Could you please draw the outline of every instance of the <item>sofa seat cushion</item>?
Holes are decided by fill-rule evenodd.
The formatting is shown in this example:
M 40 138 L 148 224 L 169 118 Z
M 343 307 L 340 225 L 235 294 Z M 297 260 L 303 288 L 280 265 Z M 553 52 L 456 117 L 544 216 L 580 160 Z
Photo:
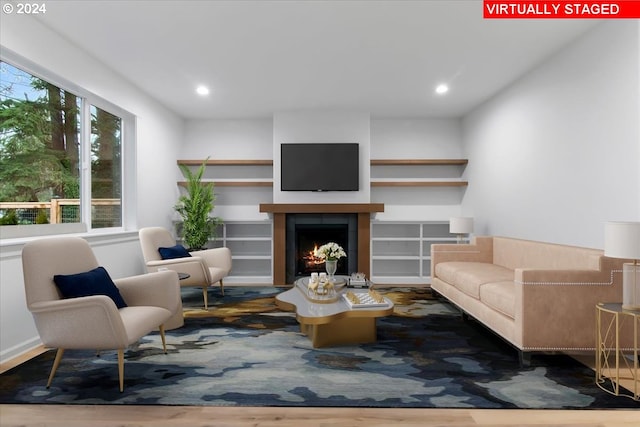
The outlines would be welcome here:
M 445 262 L 436 264 L 435 271 L 435 276 L 450 284 L 466 294 L 480 300 L 480 288 L 482 284 L 504 281 L 514 280 L 514 271 L 503 267 L 488 263 L 474 262 Z
M 503 281 L 484 284 L 480 286 L 480 299 L 485 305 L 513 319 L 515 316 L 515 287 L 513 279 L 507 281 Z

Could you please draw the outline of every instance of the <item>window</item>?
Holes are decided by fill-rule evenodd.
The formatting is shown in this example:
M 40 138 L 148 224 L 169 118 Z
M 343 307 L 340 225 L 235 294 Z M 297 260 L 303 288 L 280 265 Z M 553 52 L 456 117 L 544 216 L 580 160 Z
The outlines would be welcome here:
M 123 149 L 126 142 L 131 143 L 132 132 L 123 132 L 133 126 L 133 116 L 80 89 L 70 90 L 4 61 L 0 61 L 0 225 L 61 224 L 79 223 L 90 229 L 123 227 Z
M 92 105 L 90 106 L 91 118 L 91 188 L 92 210 L 91 215 L 93 228 L 122 226 L 121 201 L 121 131 L 121 118 Z

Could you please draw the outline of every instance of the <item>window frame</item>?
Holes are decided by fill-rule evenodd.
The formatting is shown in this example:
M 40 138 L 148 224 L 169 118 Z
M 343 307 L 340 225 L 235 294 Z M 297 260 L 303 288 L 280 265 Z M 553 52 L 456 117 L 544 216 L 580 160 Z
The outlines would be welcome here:
M 134 230 L 136 226 L 136 196 L 137 192 L 136 177 L 136 115 L 122 108 L 86 89 L 3 47 L 0 51 L 0 60 L 73 94 L 81 100 L 80 127 L 80 172 L 80 198 L 81 222 L 66 224 L 36 224 L 12 226 L 1 226 L 0 240 L 4 241 L 10 239 L 72 233 L 105 234 Z M 121 227 L 112 227 L 92 228 L 91 221 L 91 105 L 121 118 Z

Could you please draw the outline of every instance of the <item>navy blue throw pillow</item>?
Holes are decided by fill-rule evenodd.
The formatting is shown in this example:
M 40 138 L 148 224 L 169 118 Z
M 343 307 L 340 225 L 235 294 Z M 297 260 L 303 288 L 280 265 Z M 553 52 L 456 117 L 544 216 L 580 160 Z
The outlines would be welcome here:
M 187 257 L 191 257 L 191 255 L 184 246 L 178 244 L 172 247 L 160 247 L 158 250 L 162 259 L 164 260 L 169 259 L 182 258 Z
M 119 309 L 127 306 L 118 289 L 107 272 L 103 267 L 99 267 L 87 272 L 69 275 L 54 275 L 54 281 L 64 298 L 72 298 L 96 295 L 105 295 L 111 298 Z

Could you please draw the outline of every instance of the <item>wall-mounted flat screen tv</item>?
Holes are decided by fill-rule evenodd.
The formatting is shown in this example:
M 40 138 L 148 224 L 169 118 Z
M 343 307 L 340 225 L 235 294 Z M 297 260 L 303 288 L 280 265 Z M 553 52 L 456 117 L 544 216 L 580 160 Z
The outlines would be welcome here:
M 283 143 L 281 147 L 281 191 L 359 191 L 359 145 L 355 143 Z

